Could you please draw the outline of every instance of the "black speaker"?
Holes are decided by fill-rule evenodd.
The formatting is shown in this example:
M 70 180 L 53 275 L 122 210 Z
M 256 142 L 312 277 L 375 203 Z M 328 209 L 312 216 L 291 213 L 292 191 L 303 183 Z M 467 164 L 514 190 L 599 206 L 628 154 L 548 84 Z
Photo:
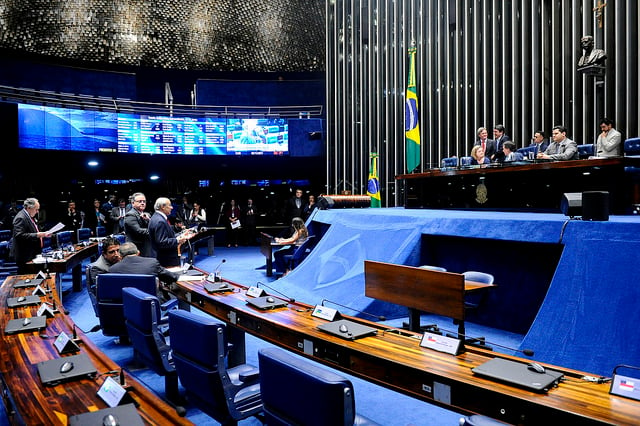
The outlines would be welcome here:
M 582 193 L 582 219 L 590 221 L 609 221 L 609 192 L 605 191 L 586 191 Z
M 560 207 L 563 214 L 570 217 L 580 216 L 582 213 L 582 193 L 564 193 L 561 202 Z

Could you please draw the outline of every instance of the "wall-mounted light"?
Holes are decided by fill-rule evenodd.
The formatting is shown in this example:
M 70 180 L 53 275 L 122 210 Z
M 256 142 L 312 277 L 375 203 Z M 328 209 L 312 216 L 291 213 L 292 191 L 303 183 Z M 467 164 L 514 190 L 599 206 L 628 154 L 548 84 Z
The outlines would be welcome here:
M 91 160 L 87 162 L 87 165 L 91 167 L 97 167 L 99 164 L 99 162 L 94 160 Z
M 154 174 L 155 175 L 151 175 L 149 179 L 153 181 L 155 181 L 159 179 L 159 176 Z

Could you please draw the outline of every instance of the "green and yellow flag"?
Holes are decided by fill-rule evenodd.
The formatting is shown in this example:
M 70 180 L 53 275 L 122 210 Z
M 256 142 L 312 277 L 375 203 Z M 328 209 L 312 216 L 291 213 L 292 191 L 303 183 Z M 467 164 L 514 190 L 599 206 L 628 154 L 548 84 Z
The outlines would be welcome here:
M 371 207 L 381 207 L 381 198 L 379 184 L 377 164 L 378 154 L 376 153 L 370 153 L 370 166 L 368 182 L 367 189 L 367 193 L 371 198 Z
M 416 52 L 416 48 L 412 48 L 408 50 L 409 56 L 409 69 L 407 87 L 405 98 L 405 129 L 406 161 L 407 173 L 411 173 L 421 163 L 420 144 L 420 136 L 418 114 L 418 102 L 415 77 L 416 71 L 415 62 Z

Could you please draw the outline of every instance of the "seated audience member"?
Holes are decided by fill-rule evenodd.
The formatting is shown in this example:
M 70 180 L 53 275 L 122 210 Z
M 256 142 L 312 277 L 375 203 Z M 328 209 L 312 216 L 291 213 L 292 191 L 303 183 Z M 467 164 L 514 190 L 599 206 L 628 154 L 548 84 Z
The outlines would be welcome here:
M 563 126 L 558 125 L 553 128 L 552 133 L 552 141 L 546 151 L 538 154 L 537 158 L 563 161 L 566 160 L 578 160 L 578 150 L 576 142 L 570 140 L 567 136 L 567 129 Z
M 110 268 L 121 260 L 121 258 L 119 250 L 120 244 L 119 240 L 111 237 L 107 237 L 101 241 L 101 256 L 96 261 L 88 264 L 89 274 L 87 277 L 88 281 L 86 284 L 88 291 L 91 291 L 95 296 L 95 288 L 98 274 L 110 272 Z
M 600 122 L 600 127 L 602 131 L 597 139 L 594 153 L 597 157 L 615 157 L 624 155 L 623 154 L 622 134 L 613 127 L 613 121 L 607 118 L 603 118 Z
M 479 165 L 490 164 L 490 160 L 485 155 L 485 151 L 483 150 L 481 145 L 477 145 L 472 148 L 471 153 L 472 160 L 471 161 L 471 165 Z
M 154 275 L 161 281 L 166 284 L 171 284 L 177 281 L 180 275 L 177 273 L 172 272 L 161 266 L 157 259 L 149 257 L 144 257 L 139 255 L 139 251 L 134 243 L 127 242 L 119 246 L 119 250 L 122 260 L 110 268 L 110 273 L 131 274 L 141 274 Z M 156 295 L 161 302 L 165 302 L 169 299 L 159 288 Z
M 505 163 L 517 161 L 522 161 L 523 157 L 521 153 L 516 152 L 516 146 L 514 142 L 510 141 L 505 141 L 503 144 L 503 149 L 504 157 L 503 162 Z
M 533 155 L 537 156 L 538 153 L 542 153 L 548 148 L 549 144 L 549 140 L 545 138 L 544 132 L 541 130 L 537 130 L 534 134 L 532 142 L 530 146 L 535 146 L 536 148 Z
M 292 219 L 293 234 L 288 238 L 276 238 L 275 242 L 283 247 L 274 252 L 274 265 L 277 273 L 286 274 L 286 265 L 285 256 L 293 253 L 296 247 L 302 244 L 308 237 L 308 231 L 304 222 L 301 218 L 297 217 Z

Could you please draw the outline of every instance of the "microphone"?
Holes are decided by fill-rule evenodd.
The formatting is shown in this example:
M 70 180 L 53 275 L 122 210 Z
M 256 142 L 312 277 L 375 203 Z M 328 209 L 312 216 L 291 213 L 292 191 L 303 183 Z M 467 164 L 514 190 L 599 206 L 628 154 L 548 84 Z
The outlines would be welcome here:
M 474 338 L 474 337 L 459 333 L 436 326 L 433 330 L 436 334 L 441 330 L 448 333 L 453 333 L 452 337 L 460 336 L 465 339 L 480 341 L 483 341 L 493 346 L 501 347 L 501 348 L 514 351 L 515 352 L 519 352 L 525 355 L 530 357 L 534 356 L 534 351 L 530 349 L 522 349 L 522 350 L 503 345 L 488 341 L 485 339 Z
M 321 303 L 322 306 L 325 306 L 325 301 L 338 306 L 360 313 L 367 315 L 376 319 L 380 321 L 385 321 L 387 317 L 383 316 L 380 316 L 376 315 L 363 311 L 335 302 L 331 301 L 327 299 L 323 299 Z
M 222 260 L 216 267 L 213 274 L 214 276 L 214 282 L 218 282 L 222 281 L 221 278 L 221 274 L 220 269 L 223 263 L 224 264 L 226 261 L 226 259 L 222 259 Z
M 256 283 L 258 287 L 261 285 L 271 290 L 287 299 L 289 303 L 294 303 L 295 301 L 295 299 L 290 297 L 279 291 L 259 281 Z

